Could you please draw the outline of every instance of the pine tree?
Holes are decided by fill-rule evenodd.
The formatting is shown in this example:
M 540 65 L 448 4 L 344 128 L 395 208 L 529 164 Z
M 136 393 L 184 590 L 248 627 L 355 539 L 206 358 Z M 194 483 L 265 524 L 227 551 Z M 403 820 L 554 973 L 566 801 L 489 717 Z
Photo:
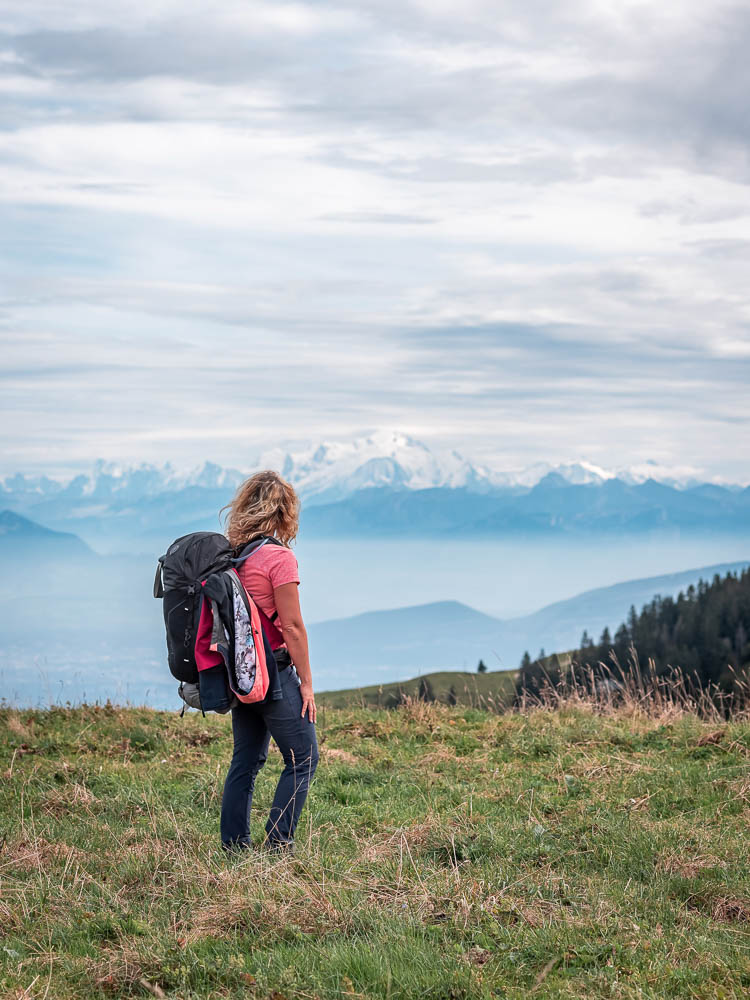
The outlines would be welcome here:
M 488 669 L 482 658 L 480 659 L 477 668 L 477 673 L 487 673 Z
M 628 632 L 632 641 L 635 637 L 638 626 L 638 615 L 634 605 L 631 605 L 628 613 L 627 622 L 627 626 Z
M 627 672 L 633 645 L 642 665 L 652 659 L 657 675 L 668 675 L 672 669 L 680 669 L 688 679 L 703 686 L 714 685 L 723 692 L 740 696 L 741 688 L 750 681 L 750 567 L 737 575 L 715 576 L 710 583 L 702 579 L 674 598 L 657 596 L 643 607 L 639 614 L 632 605 L 625 622 L 616 629 L 613 641 L 608 628 L 604 629 L 597 645 L 589 642 L 587 632 L 582 636 L 581 647 L 574 656 L 579 663 L 593 667 L 600 663 L 612 664 L 612 650 L 623 673 Z

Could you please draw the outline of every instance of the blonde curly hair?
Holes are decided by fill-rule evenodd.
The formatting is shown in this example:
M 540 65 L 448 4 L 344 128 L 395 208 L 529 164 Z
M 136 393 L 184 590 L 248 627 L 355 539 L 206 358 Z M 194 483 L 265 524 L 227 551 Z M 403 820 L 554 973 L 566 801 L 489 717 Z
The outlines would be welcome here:
M 300 501 L 293 487 L 273 470 L 264 470 L 254 474 L 239 486 L 232 501 L 220 509 L 219 514 L 228 509 L 225 521 L 225 534 L 232 546 L 237 547 L 245 544 L 260 535 L 272 535 L 288 547 L 298 533 Z

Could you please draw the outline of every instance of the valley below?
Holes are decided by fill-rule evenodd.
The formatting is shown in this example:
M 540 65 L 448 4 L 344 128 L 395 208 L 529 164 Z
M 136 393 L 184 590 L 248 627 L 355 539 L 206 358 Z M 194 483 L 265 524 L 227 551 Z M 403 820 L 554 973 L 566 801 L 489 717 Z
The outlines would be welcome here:
M 736 558 L 750 553 L 750 539 L 724 538 L 625 540 L 608 538 L 595 545 L 559 540 L 550 543 L 491 540 L 312 541 L 302 538 L 296 548 L 302 577 L 301 600 L 308 627 L 316 687 L 322 691 L 400 681 L 438 670 L 474 671 L 481 657 L 491 670 L 515 670 L 525 650 L 534 656 L 577 646 L 584 628 L 596 636 L 605 627 L 616 628 L 634 603 L 637 608 L 657 594 L 674 594 L 700 579 L 748 564 Z M 0 681 L 6 703 L 31 706 L 106 700 L 161 708 L 180 707 L 176 683 L 167 670 L 161 602 L 151 596 L 156 557 L 123 554 L 80 558 L 41 552 L 30 574 L 22 563 L 0 583 Z M 651 573 L 633 578 L 640 566 Z

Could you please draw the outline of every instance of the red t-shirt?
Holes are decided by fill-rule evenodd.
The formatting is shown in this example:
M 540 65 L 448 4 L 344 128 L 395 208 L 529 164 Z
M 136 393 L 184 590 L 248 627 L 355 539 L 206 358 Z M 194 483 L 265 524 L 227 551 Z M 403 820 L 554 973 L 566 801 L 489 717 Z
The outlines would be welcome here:
M 251 555 L 238 569 L 240 580 L 261 610 L 270 618 L 277 612 L 273 593 L 275 588 L 288 583 L 300 583 L 297 559 L 293 552 L 286 547 L 267 542 Z M 283 634 L 283 623 L 279 617 L 273 622 Z

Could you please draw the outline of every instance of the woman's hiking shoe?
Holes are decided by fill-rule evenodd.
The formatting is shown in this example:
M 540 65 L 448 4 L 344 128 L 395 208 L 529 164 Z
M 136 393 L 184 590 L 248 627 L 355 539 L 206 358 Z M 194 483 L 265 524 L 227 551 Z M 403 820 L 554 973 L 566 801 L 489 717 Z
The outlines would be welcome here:
M 243 855 L 248 851 L 252 850 L 253 846 L 250 841 L 234 841 L 236 842 L 226 843 L 222 842 L 222 850 L 229 856 L 239 856 Z
M 222 843 L 222 848 L 227 856 L 234 858 L 245 856 L 249 851 L 256 851 L 274 858 L 295 858 L 294 842 L 273 841 L 265 840 L 256 847 L 251 841 L 238 841 L 231 843 Z
M 294 843 L 274 840 L 265 840 L 261 846 L 262 851 L 274 857 L 293 858 L 295 855 Z

